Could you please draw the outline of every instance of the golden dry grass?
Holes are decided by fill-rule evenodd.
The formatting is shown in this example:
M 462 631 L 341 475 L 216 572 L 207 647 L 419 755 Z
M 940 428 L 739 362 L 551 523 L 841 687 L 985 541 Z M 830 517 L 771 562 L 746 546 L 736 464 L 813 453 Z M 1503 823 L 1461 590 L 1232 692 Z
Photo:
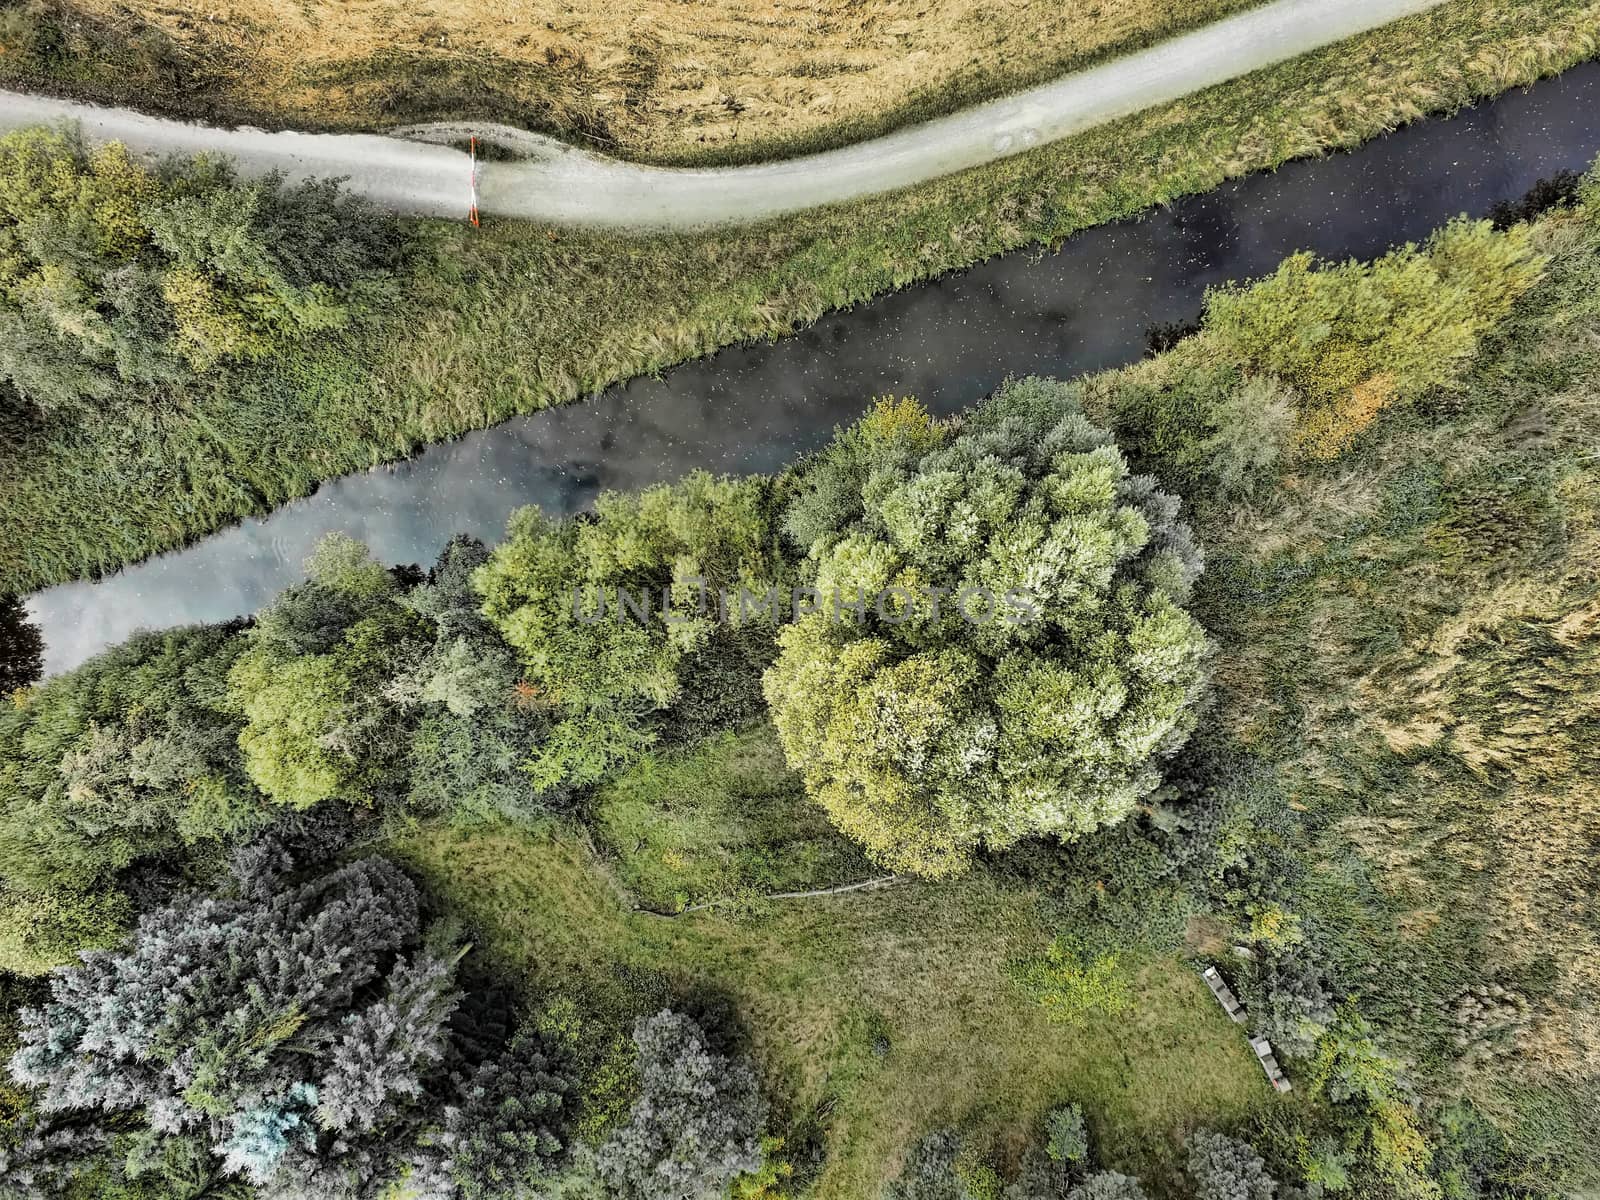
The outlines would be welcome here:
M 239 109 L 317 125 L 375 125 L 444 115 L 495 114 L 598 143 L 630 157 L 679 159 L 749 155 L 829 142 L 1014 90 L 1117 50 L 1137 46 L 1258 2 L 1254 0 L 920 0 L 602 0 L 438 0 L 410 5 L 384 0 L 213 0 L 201 8 L 165 0 L 74 0 L 87 16 L 109 27 L 145 23 L 162 34 Z

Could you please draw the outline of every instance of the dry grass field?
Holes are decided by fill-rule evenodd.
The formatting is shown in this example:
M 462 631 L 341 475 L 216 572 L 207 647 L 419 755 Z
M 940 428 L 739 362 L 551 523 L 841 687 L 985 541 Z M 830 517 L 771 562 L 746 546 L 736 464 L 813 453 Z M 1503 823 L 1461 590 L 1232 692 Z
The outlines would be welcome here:
M 310 126 L 376 126 L 443 116 L 485 115 L 564 135 L 634 158 L 711 161 L 759 157 L 844 141 L 1010 91 L 1251 6 L 1259 0 L 750 0 L 442 0 L 413 4 L 381 0 L 211 0 L 202 7 L 166 0 L 27 1 L 9 11 L 53 21 L 55 49 L 90 66 L 130 44 L 145 51 L 170 83 L 140 103 L 229 111 Z M 0 48 L 15 55 L 28 31 L 18 16 L 0 28 Z

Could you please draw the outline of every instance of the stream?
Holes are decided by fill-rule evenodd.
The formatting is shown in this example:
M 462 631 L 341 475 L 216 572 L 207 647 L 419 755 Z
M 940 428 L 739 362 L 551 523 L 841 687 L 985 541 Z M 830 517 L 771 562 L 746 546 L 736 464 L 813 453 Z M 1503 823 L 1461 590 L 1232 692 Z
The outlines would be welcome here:
M 511 511 L 528 503 L 561 515 L 583 510 L 602 489 L 637 489 L 702 468 L 721 473 L 769 472 L 820 445 L 882 393 L 915 395 L 939 415 L 968 407 L 1009 375 L 1041 374 L 1068 377 L 1132 361 L 1143 353 L 1149 326 L 1196 318 L 1207 287 L 1270 273 L 1287 254 L 1307 248 L 1329 258 L 1372 257 L 1399 243 L 1420 239 L 1459 213 L 1479 216 L 1561 169 L 1585 169 L 1600 152 L 1600 62 L 1594 62 L 1448 118 L 1418 122 L 1347 153 L 1296 162 L 1134 218 L 1084 231 L 1053 252 L 1027 248 L 836 314 L 778 342 L 742 345 L 612 389 L 589 401 L 535 413 L 428 448 L 410 460 L 325 482 L 315 494 L 94 582 L 70 582 L 35 593 L 26 605 L 46 638 L 46 674 L 67 670 L 139 629 L 218 621 L 255 611 L 302 574 L 301 564 L 322 535 L 339 530 L 365 542 L 381 561 L 429 564 L 452 533 L 496 541 Z

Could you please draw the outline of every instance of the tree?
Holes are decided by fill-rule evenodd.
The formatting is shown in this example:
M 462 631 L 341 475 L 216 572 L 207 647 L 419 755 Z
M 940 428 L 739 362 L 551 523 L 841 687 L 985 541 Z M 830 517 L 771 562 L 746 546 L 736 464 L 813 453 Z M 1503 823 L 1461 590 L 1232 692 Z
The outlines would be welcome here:
M 319 1125 L 326 1129 L 369 1133 L 399 1098 L 414 1101 L 421 1097 L 423 1077 L 444 1058 L 448 1032 L 446 1024 L 459 999 L 453 988 L 456 967 L 466 948 L 452 952 L 436 944 L 408 961 L 401 959 L 387 976 L 383 995 L 365 1008 L 343 1017 L 337 1040 L 328 1051 L 314 1098 Z
M 1188 530 L 1176 520 L 1178 503 L 1144 477 L 1131 476 L 1109 436 L 1083 418 L 1074 388 L 1041 379 L 1009 383 L 958 425 L 917 424 L 902 409 L 870 415 L 852 438 L 858 442 L 890 439 L 891 452 L 861 482 L 859 508 L 828 501 L 847 523 L 819 534 L 810 548 L 820 608 L 780 632 L 780 656 L 765 678 L 765 692 L 787 756 L 833 821 L 887 867 L 937 877 L 962 872 L 976 847 L 1005 848 L 1026 835 L 1051 834 L 1067 839 L 1123 819 L 1160 784 L 1160 762 L 1186 740 L 1204 679 L 1205 636 L 1182 606 L 1201 563 Z M 937 443 L 916 458 L 905 450 Z
M 1258 946 L 1255 959 L 1244 966 L 1240 977 L 1241 995 L 1255 1023 L 1255 1032 L 1271 1041 L 1280 1054 L 1308 1057 L 1315 1052 L 1316 1044 L 1335 1019 L 1335 1006 L 1323 985 L 1320 970 L 1304 946 L 1292 944 L 1284 947 Z
M 342 535 L 329 535 L 306 562 L 310 579 L 278 596 L 247 633 L 247 647 L 229 675 L 229 701 L 245 722 L 238 740 L 250 778 L 274 802 L 302 809 L 332 797 L 368 804 L 397 792 L 403 784 L 410 729 L 389 694 L 390 683 L 424 655 L 433 634 L 427 623 L 399 603 L 400 583 L 358 543 Z
M 42 673 L 43 661 L 43 639 L 39 630 L 29 619 L 25 608 L 18 597 L 0 595 L 0 701 L 37 681 Z
M 680 689 L 679 669 L 686 656 L 706 645 L 717 625 L 720 590 L 734 593 L 730 620 L 739 621 L 738 590 L 764 597 L 782 570 L 766 509 L 766 483 L 758 479 L 719 479 L 698 471 L 676 484 L 653 487 L 633 496 L 607 492 L 598 499 L 592 520 L 552 521 L 530 507 L 512 517 L 508 537 L 475 576 L 485 613 L 520 655 L 529 698 L 546 708 L 555 724 L 531 768 L 539 787 L 592 784 L 616 766 L 632 759 L 654 740 L 647 721 L 672 703 Z
M 1069 1191 L 1067 1200 L 1147 1200 L 1147 1195 L 1136 1178 L 1110 1171 L 1092 1173 Z
M 787 539 L 803 554 L 861 520 L 865 514 L 865 489 L 873 474 L 881 472 L 890 477 L 911 471 L 922 457 L 940 445 L 946 436 L 915 399 L 886 397 L 876 400 L 864 418 L 851 427 L 837 428 L 829 446 L 800 463 L 789 482 L 793 490 L 783 511 L 782 526 Z
M 104 1131 L 93 1127 L 54 1126 L 41 1122 L 34 1114 L 26 1114 L 0 1134 L 0 1180 L 6 1184 L 6 1195 L 21 1200 L 54 1200 L 63 1195 L 71 1184 L 99 1168 L 109 1140 Z
M 258 826 L 265 812 L 261 797 L 245 775 L 238 748 L 239 721 L 225 709 L 225 678 L 241 648 L 235 624 L 141 634 L 73 671 L 27 691 L 16 703 L 0 706 L 0 871 L 15 889 L 38 892 L 61 888 L 85 892 L 103 887 L 128 866 L 202 840 L 220 839 Z
M 1187 1150 L 1186 1170 L 1196 1189 L 1195 1200 L 1273 1200 L 1278 1186 L 1267 1171 L 1264 1161 L 1249 1143 L 1208 1131 L 1198 1131 L 1190 1136 L 1186 1144 Z
M 640 1090 L 626 1123 L 599 1148 L 598 1163 L 601 1178 L 618 1196 L 630 1200 L 709 1200 L 722 1195 L 736 1176 L 756 1171 L 762 1163 L 761 1132 L 767 1111 L 750 1065 L 712 1051 L 701 1028 L 687 1016 L 665 1010 L 636 1022 L 633 1037 L 637 1049 Z
M 259 1185 L 264 1197 L 354 1197 L 383 1176 L 414 1135 L 427 1078 L 441 1058 L 446 1022 L 455 1002 L 454 965 L 460 953 L 424 935 L 415 889 L 402 873 L 383 859 L 366 858 L 269 896 L 189 897 L 145 915 L 126 950 L 88 954 L 81 966 L 54 975 L 49 1003 L 22 1011 L 21 1046 L 10 1062 L 14 1079 L 39 1089 L 39 1110 L 47 1115 L 81 1110 L 143 1119 L 141 1159 L 156 1162 L 175 1140 L 198 1138 L 225 1170 Z
M 518 1200 L 532 1191 L 540 1180 L 565 1160 L 573 1081 L 561 1058 L 532 1030 L 518 1029 L 501 1055 L 481 1064 L 471 1073 L 457 1079 L 455 1100 L 445 1108 L 441 1128 L 427 1136 L 410 1183 L 424 1194 L 458 1195 L 461 1200 Z
M 389 294 L 399 246 L 396 223 L 326 182 L 286 186 L 278 175 L 245 183 L 222 160 L 202 158 L 147 171 L 116 143 L 90 151 L 77 135 L 34 128 L 0 137 L 0 395 L 10 405 L 25 404 L 32 415 L 87 414 L 139 395 L 157 396 L 177 390 L 219 363 L 262 357 L 307 334 L 339 328 Z
M 474 819 L 502 816 L 528 816 L 561 795 L 537 789 L 524 766 L 546 739 L 549 723 L 545 712 L 520 692 L 521 673 L 515 655 L 480 611 L 483 602 L 471 585 L 472 574 L 490 558 L 480 542 L 460 537 L 448 544 L 427 579 L 399 600 L 403 606 L 434 625 L 432 648 L 388 685 L 386 695 L 404 711 L 420 713 L 410 745 L 408 802 L 418 810 Z

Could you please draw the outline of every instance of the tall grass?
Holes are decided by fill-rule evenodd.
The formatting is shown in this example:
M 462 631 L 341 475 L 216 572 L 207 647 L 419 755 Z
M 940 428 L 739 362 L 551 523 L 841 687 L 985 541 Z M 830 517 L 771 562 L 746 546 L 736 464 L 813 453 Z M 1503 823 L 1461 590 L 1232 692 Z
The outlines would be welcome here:
M 1537 227 L 1535 247 L 1550 256 L 1547 278 L 1523 299 L 1465 381 L 1413 409 L 1386 412 L 1358 450 L 1331 466 L 1304 465 L 1273 495 L 1241 509 L 1199 510 L 1209 563 L 1196 608 L 1219 639 L 1217 714 L 1230 735 L 1272 766 L 1283 801 L 1304 815 L 1302 913 L 1341 990 L 1355 993 L 1433 1101 L 1469 1098 L 1511 1135 L 1534 1192 L 1600 1183 L 1600 1030 L 1592 1000 L 1600 981 L 1600 923 L 1594 915 L 1600 806 L 1593 768 L 1600 751 L 1600 471 L 1592 446 L 1600 408 L 1600 210 L 1585 215 L 1555 214 Z

